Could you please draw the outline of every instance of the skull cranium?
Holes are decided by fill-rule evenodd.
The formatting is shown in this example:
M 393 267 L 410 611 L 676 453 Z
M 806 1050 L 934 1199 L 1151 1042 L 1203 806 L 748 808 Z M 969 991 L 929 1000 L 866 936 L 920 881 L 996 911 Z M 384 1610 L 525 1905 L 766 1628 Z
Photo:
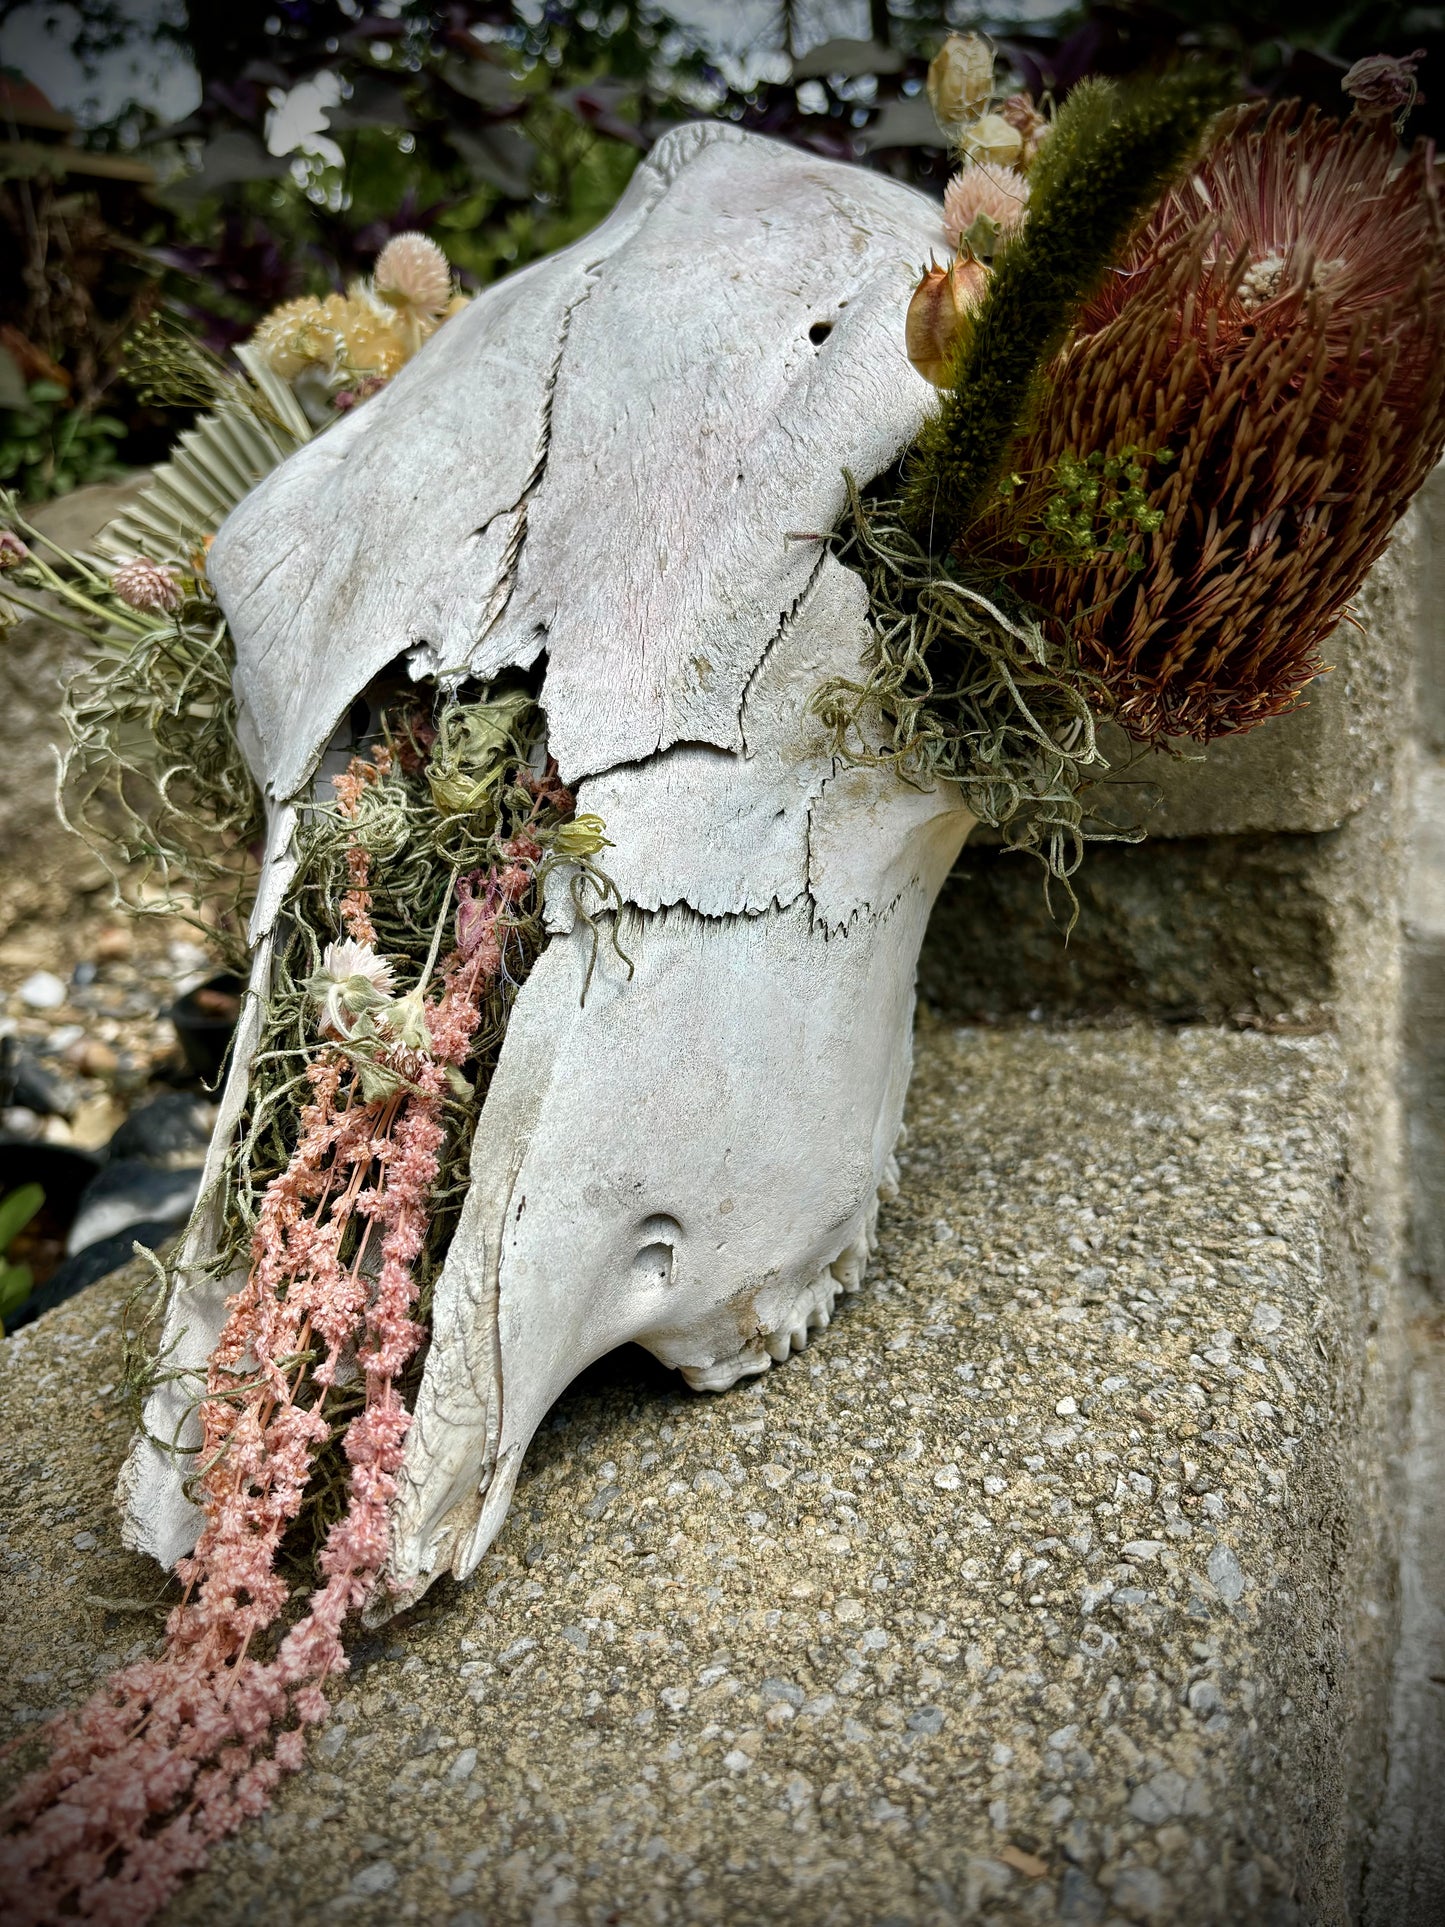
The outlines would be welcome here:
M 483 294 L 382 393 L 302 450 L 245 500 L 216 538 L 210 570 L 236 639 L 243 739 L 271 806 L 271 837 L 253 931 L 264 992 L 268 933 L 285 890 L 296 815 L 339 716 L 384 667 L 409 651 L 414 673 L 480 680 L 546 662 L 539 698 L 562 776 L 606 822 L 631 978 L 604 946 L 583 1001 L 592 938 L 553 892 L 547 947 L 521 990 L 476 1134 L 468 1199 L 433 1299 L 433 1334 L 393 1522 L 392 1601 L 413 1597 L 441 1571 L 470 1572 L 501 1525 L 525 1447 L 551 1402 L 592 1359 L 633 1339 L 700 1388 L 722 1388 L 788 1354 L 862 1276 L 907 1092 L 915 962 L 932 901 L 973 822 L 956 792 L 838 763 L 808 698 L 828 676 L 856 675 L 869 637 L 864 587 L 815 537 L 842 513 L 845 467 L 864 481 L 890 467 L 918 430 L 930 395 L 903 355 L 903 317 L 921 259 L 943 244 L 938 208 L 896 183 L 712 125 L 667 135 L 597 233 Z M 170 1563 L 198 1529 L 174 1458 L 142 1439 L 121 1481 L 130 1539 Z M 199 1270 L 214 1230 L 204 1209 L 191 1230 L 166 1328 L 173 1364 L 201 1363 L 219 1328 L 224 1289 Z M 216 1145 L 240 1112 L 259 1005 L 249 1002 Z M 147 1429 L 166 1438 L 184 1423 L 184 1395 L 175 1382 L 152 1394 Z

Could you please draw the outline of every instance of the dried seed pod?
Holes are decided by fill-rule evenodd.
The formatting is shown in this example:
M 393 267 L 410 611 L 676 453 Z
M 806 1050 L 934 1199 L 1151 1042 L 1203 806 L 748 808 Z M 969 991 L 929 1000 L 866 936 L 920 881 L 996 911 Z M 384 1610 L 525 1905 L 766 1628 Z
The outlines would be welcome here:
M 984 112 L 992 95 L 995 54 L 993 43 L 984 36 L 971 33 L 963 35 L 950 34 L 928 68 L 927 89 L 930 103 L 941 127 L 951 133 Z
M 987 267 L 965 250 L 947 268 L 933 263 L 924 273 L 910 301 L 905 326 L 907 355 L 916 371 L 937 388 L 951 387 L 954 363 L 970 317 L 980 304 L 990 275 Z
M 1017 166 L 1025 172 L 1032 164 L 1041 146 L 1051 131 L 1051 123 L 1038 109 L 1029 94 L 1021 92 L 1009 97 L 1001 106 L 998 115 L 1018 132 L 1022 143 Z
M 956 145 L 959 153 L 966 162 L 1010 169 L 1018 166 L 1024 147 L 1024 136 L 999 113 L 987 113 L 958 130 Z

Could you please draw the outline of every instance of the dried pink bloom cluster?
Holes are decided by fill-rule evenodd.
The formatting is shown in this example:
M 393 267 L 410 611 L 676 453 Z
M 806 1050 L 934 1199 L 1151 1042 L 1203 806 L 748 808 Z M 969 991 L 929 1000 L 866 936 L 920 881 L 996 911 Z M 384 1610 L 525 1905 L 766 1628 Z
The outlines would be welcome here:
M 180 608 L 183 598 L 180 586 L 173 574 L 165 567 L 145 557 L 137 557 L 119 566 L 112 577 L 111 587 L 119 599 L 132 609 L 146 613 L 171 613 Z
M 115 1927 L 141 1927 L 206 1859 L 213 1843 L 262 1810 L 279 1779 L 303 1764 L 307 1730 L 326 1717 L 325 1680 L 347 1668 L 341 1628 L 375 1591 L 387 1556 L 389 1509 L 410 1421 L 397 1381 L 421 1342 L 416 1277 L 443 1140 L 448 1071 L 468 1061 L 486 992 L 499 974 L 509 912 L 533 886 L 542 848 L 525 829 L 501 849 L 506 861 L 459 883 L 454 946 L 440 968 L 441 993 L 425 1006 L 428 1053 L 407 1056 L 407 1081 L 389 1095 L 366 1102 L 349 1061 L 324 1044 L 308 1072 L 311 1089 L 290 1163 L 265 1192 L 245 1285 L 228 1303 L 228 1318 L 209 1364 L 199 1458 L 205 1525 L 192 1555 L 177 1566 L 187 1594 L 171 1616 L 162 1654 L 117 1672 L 83 1709 L 50 1728 L 51 1758 L 0 1809 L 0 1879 L 10 1927 L 37 1927 L 77 1915 Z M 282 1614 L 289 1592 L 276 1567 L 282 1537 L 299 1513 L 316 1454 L 332 1432 L 324 1408 L 344 1356 L 365 1374 L 365 1405 L 344 1431 L 349 1501 L 320 1553 L 321 1584 L 269 1660 L 251 1655 Z M 374 983 L 385 965 L 355 932 L 364 918 L 364 866 L 353 865 L 349 939 L 334 946 L 337 965 L 362 962 Z M 560 784 L 519 774 L 539 804 L 572 806 Z M 338 787 L 354 809 L 374 773 L 356 762 Z
M 411 231 L 395 236 L 384 246 L 375 264 L 373 286 L 378 296 L 390 305 L 409 308 L 419 315 L 432 319 L 439 318 L 451 299 L 453 290 L 450 264 L 440 247 L 419 232 Z
M 21 538 L 11 530 L 0 528 L 0 571 L 16 567 L 29 559 L 30 550 Z
M 966 166 L 948 182 L 945 190 L 943 226 L 951 245 L 956 249 L 980 215 L 985 215 L 996 224 L 1001 235 L 1020 226 L 1027 216 L 1029 187 L 1026 177 L 1011 168 L 975 162 Z

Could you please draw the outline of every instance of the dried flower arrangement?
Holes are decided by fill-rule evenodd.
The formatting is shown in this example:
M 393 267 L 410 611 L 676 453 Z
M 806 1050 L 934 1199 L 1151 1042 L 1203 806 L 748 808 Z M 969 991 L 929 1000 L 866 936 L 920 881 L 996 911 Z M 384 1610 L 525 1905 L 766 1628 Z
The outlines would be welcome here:
M 1143 745 L 1212 740 L 1289 711 L 1322 666 L 1319 650 L 1445 444 L 1445 244 L 1432 154 L 1423 145 L 1401 163 L 1395 133 L 1414 96 L 1413 62 L 1361 62 L 1344 80 L 1356 110 L 1344 124 L 1292 108 L 1229 110 L 1210 71 L 1188 65 L 1150 85 L 1081 84 L 1050 124 L 1018 96 L 993 113 L 994 50 L 973 34 L 953 37 L 935 63 L 929 91 L 965 165 L 948 189 L 944 217 L 956 260 L 924 271 L 909 313 L 906 346 L 916 369 L 942 390 L 939 406 L 901 469 L 858 495 L 835 542 L 868 582 L 877 640 L 865 682 L 832 682 L 816 698 L 842 753 L 960 782 L 970 807 L 1066 882 L 1087 837 L 1118 833 L 1088 814 L 1085 791 L 1106 772 L 1092 722 L 1108 718 Z
M 447 706 L 436 720 L 407 698 L 382 719 L 368 754 L 352 756 L 302 834 L 247 1104 L 220 1181 L 227 1236 L 216 1266 L 240 1281 L 196 1403 L 201 1432 L 194 1489 L 206 1526 L 178 1572 L 186 1593 L 171 1615 L 162 1652 L 111 1677 L 87 1706 L 48 1731 L 49 1758 L 0 1811 L 0 1877 L 15 1921 L 49 1921 L 67 1912 L 116 1921 L 147 1920 L 220 1837 L 262 1808 L 276 1782 L 303 1762 L 307 1730 L 326 1716 L 323 1682 L 346 1667 L 341 1628 L 373 1595 L 387 1551 L 387 1513 L 410 1416 L 404 1393 L 426 1337 L 426 1305 L 462 1190 L 472 1132 L 514 996 L 542 942 L 541 899 L 549 869 L 560 860 L 584 876 L 602 843 L 601 825 L 580 817 L 542 752 L 536 708 L 522 692 Z M 315 1552 L 315 1582 L 298 1617 L 279 1560 L 298 1521 Z
M 405 684 L 382 693 L 374 721 L 303 823 L 270 970 L 246 1107 L 203 1205 L 227 1227 L 212 1265 L 233 1290 L 226 1324 L 202 1381 L 186 1386 L 199 1437 L 193 1493 L 205 1517 L 160 1654 L 112 1676 L 88 1705 L 44 1730 L 48 1756 L 0 1809 L 0 1880 L 8 1919 L 144 1921 L 304 1756 L 307 1729 L 325 1716 L 324 1680 L 346 1667 L 340 1629 L 372 1596 L 385 1558 L 387 1516 L 425 1337 L 427 1300 L 456 1217 L 475 1123 L 515 995 L 542 943 L 542 898 L 551 869 L 565 864 L 580 915 L 611 888 L 592 861 L 606 842 L 598 819 L 580 816 L 546 756 L 541 718 L 525 689 L 426 698 Z M 68 696 L 71 743 L 61 787 L 74 819 L 133 887 L 137 868 L 158 870 L 164 888 L 131 908 L 189 909 L 217 945 L 237 952 L 262 812 L 235 734 L 228 631 L 205 578 L 205 537 L 231 505 L 218 474 L 239 494 L 310 433 L 268 340 L 234 377 L 182 343 L 153 335 L 139 350 L 169 389 L 212 406 L 117 536 L 136 551 L 111 571 L 47 544 L 7 498 L 0 554 L 5 605 L 63 616 L 91 640 L 95 653 Z M 373 290 L 418 341 L 443 318 L 451 280 L 432 244 L 406 236 L 383 253 Z M 298 1612 L 283 1561 L 308 1571 L 309 1592 Z M 345 338 L 351 374 L 364 350 L 355 331 Z M 169 1373 L 165 1359 L 145 1364 L 152 1383 Z
M 1344 132 L 1314 118 L 1225 118 L 1218 80 L 1192 67 L 1145 88 L 1081 87 L 1053 119 L 1017 94 L 994 106 L 994 52 L 975 38 L 949 43 L 929 90 L 966 163 L 944 209 L 957 258 L 926 273 L 907 320 L 907 350 L 943 398 L 901 471 L 849 496 L 833 548 L 864 577 L 875 626 L 864 682 L 833 682 L 815 698 L 844 755 L 959 784 L 968 807 L 1066 882 L 1087 836 L 1112 833 L 1086 813 L 1104 716 L 1145 740 L 1247 727 L 1295 701 L 1318 644 L 1445 437 L 1438 359 L 1440 228 L 1427 161 L 1392 168 L 1389 126 L 1414 84 L 1373 70 L 1355 80 L 1370 113 Z M 166 1364 L 200 1433 L 192 1489 L 205 1517 L 161 1656 L 125 1671 L 45 1736 L 51 1755 L 0 1811 L 0 1876 L 17 1920 L 145 1920 L 303 1757 L 351 1614 L 376 1601 L 433 1284 L 459 1209 L 471 1136 L 516 992 L 541 945 L 547 874 L 565 864 L 580 918 L 608 896 L 601 823 L 579 816 L 546 756 L 543 721 L 525 686 L 458 689 L 436 706 L 401 679 L 369 689 L 370 720 L 337 748 L 343 765 L 303 809 L 277 932 L 254 982 L 260 1033 L 243 1106 L 202 1205 L 224 1229 L 210 1264 L 231 1287 L 228 1319 L 200 1382 Z M 72 812 L 173 881 L 200 880 L 210 922 L 235 936 L 260 814 L 234 735 L 226 629 L 206 584 L 205 537 L 257 473 L 376 389 L 455 306 L 445 265 L 416 237 L 402 237 L 366 286 L 278 311 L 243 353 L 241 378 L 154 341 L 146 352 L 213 409 L 122 531 L 125 560 L 111 575 L 71 559 L 40 560 L 23 524 L 0 541 L 7 582 L 65 597 L 105 650 L 73 697 Z M 1319 204 L 1298 192 L 1303 169 L 1332 185 Z

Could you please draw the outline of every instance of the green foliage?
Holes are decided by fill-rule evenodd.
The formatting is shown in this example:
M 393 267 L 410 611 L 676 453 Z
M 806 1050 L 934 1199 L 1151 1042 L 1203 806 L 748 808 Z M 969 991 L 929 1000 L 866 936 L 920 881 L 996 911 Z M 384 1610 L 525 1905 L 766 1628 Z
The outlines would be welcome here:
M 1105 81 L 1085 81 L 1070 95 L 1032 171 L 1029 220 L 999 251 L 983 303 L 961 345 L 954 384 L 919 438 L 906 480 L 904 519 L 915 536 L 935 552 L 948 548 L 978 512 L 1004 466 L 1010 442 L 1026 416 L 1037 379 L 1134 228 L 1192 156 L 1211 117 L 1228 102 L 1229 84 L 1211 69 L 1196 63 L 1154 80 L 1121 86 Z
M 25 406 L 0 412 L 0 485 L 13 488 L 28 501 L 42 501 L 84 485 L 111 480 L 124 471 L 116 458 L 115 443 L 126 435 L 125 425 L 111 416 L 72 405 L 66 390 L 57 382 L 39 381 L 29 384 Z
M 1021 523 L 1016 530 L 1030 561 L 1057 562 L 1069 567 L 1091 566 L 1111 555 L 1121 556 L 1131 571 L 1144 567 L 1144 556 L 1135 544 L 1135 536 L 1154 533 L 1163 521 L 1163 511 L 1150 507 L 1145 485 L 1149 463 L 1167 464 L 1173 452 L 1162 448 L 1149 455 L 1131 444 L 1108 456 L 1098 449 L 1083 457 L 1070 453 L 1058 458 L 1051 477 L 1054 486 L 1045 496 L 1034 521 Z M 1007 501 L 1026 485 L 1024 477 L 1013 471 L 997 484 L 997 493 Z
M 33 1275 L 29 1264 L 10 1262 L 7 1255 L 10 1246 L 44 1206 L 44 1191 L 39 1184 L 29 1182 L 0 1198 L 0 1334 L 3 1334 L 4 1322 L 22 1308 L 33 1287 Z

